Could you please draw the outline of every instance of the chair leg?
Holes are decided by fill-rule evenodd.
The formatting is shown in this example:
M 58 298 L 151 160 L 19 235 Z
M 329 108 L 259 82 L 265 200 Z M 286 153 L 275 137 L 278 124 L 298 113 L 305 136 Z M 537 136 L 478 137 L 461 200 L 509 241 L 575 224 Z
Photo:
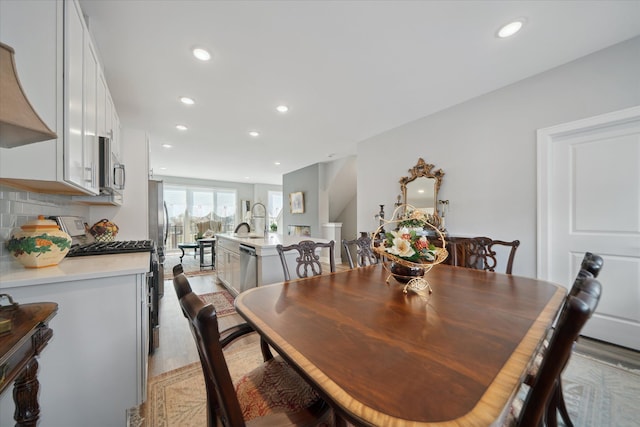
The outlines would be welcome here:
M 544 418 L 545 424 L 542 423 L 543 420 L 541 420 L 540 425 L 544 425 L 547 427 L 558 427 L 557 420 L 557 415 L 558 401 L 557 403 L 558 395 L 557 391 L 558 389 L 558 383 L 556 382 L 555 388 L 550 398 L 546 408 L 545 407 L 545 411 Z
M 263 359 L 265 362 L 274 358 L 270 350 L 268 343 L 262 338 L 261 337 L 260 342 L 261 351 L 263 355 Z
M 560 413 L 561 417 L 564 422 L 566 427 L 573 427 L 573 424 L 568 413 L 565 402 L 563 392 L 561 379 L 559 377 L 557 387 L 555 392 L 556 396 L 555 401 L 556 399 L 557 408 Z

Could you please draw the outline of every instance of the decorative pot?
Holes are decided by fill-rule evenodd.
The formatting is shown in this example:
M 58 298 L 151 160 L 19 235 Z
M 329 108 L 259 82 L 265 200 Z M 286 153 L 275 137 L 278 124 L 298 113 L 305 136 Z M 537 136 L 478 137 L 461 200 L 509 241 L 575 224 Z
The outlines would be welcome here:
M 414 267 L 409 267 L 395 262 L 391 262 L 389 266 L 389 270 L 392 274 L 394 278 L 398 281 L 402 283 L 407 283 L 412 279 L 416 277 L 422 277 L 425 273 L 424 268 Z
M 71 245 L 71 237 L 60 229 L 55 221 L 51 220 L 46 220 L 44 216 L 40 215 L 37 220 L 31 221 L 21 226 L 21 230 L 14 231 L 7 245 L 7 247 L 12 257 L 23 264 L 26 268 L 37 268 L 57 265 L 66 255 Z

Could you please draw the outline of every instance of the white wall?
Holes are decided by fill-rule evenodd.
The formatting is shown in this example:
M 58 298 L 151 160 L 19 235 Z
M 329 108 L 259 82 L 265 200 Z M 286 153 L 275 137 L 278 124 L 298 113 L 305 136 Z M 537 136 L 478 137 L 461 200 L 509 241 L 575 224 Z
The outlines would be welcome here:
M 321 180 L 321 164 L 318 163 L 283 175 L 283 203 L 284 207 L 283 220 L 283 229 L 281 234 L 287 235 L 289 225 L 302 225 L 311 227 L 311 237 L 321 237 L 322 233 L 321 224 L 328 221 L 328 217 L 321 217 L 321 203 L 325 203 L 321 199 L 324 195 L 323 191 L 320 187 Z M 290 193 L 302 191 L 304 198 L 304 213 L 300 214 L 294 214 L 290 213 L 289 198 Z
M 450 199 L 447 227 L 451 235 L 485 235 L 495 238 L 522 241 L 514 263 L 514 274 L 536 277 L 536 129 L 618 110 L 640 104 L 640 38 L 635 38 L 530 78 L 397 128 L 362 142 L 358 146 L 358 231 L 371 230 L 374 225 L 373 216 L 379 209 L 378 204 L 385 204 L 385 211 L 390 213 L 400 189 L 398 181 L 422 157 L 445 172 L 439 199 Z
M 116 240 L 144 240 L 149 238 L 148 213 L 148 175 L 149 171 L 148 152 L 148 136 L 143 130 L 122 129 L 122 157 L 126 173 L 126 183 L 123 196 L 124 200 L 122 206 L 91 206 L 90 211 L 89 226 L 102 219 L 106 218 L 118 225 L 119 231 Z

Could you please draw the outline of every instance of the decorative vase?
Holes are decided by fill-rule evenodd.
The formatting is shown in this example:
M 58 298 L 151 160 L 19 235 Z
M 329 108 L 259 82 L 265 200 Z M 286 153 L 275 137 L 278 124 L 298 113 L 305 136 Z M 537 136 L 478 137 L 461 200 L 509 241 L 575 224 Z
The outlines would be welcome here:
M 14 231 L 7 245 L 7 247 L 12 257 L 23 264 L 26 268 L 39 268 L 57 265 L 66 255 L 71 245 L 71 237 L 60 229 L 55 221 L 51 220 L 46 220 L 44 216 L 40 215 L 38 220 L 31 221 L 21 226 L 21 230 Z
M 411 267 L 400 264 L 396 262 L 391 262 L 389 266 L 389 270 L 393 276 L 398 282 L 405 283 L 416 277 L 422 277 L 425 273 L 424 268 L 415 267 Z

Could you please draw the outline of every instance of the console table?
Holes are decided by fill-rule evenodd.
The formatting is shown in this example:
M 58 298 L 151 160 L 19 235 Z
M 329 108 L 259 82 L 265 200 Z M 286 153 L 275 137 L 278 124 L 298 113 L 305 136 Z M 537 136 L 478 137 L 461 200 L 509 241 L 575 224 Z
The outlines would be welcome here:
M 13 326 L 10 332 L 0 335 L 0 394 L 4 393 L 8 386 L 13 382 L 14 386 L 13 396 L 16 407 L 14 414 L 17 427 L 36 426 L 40 411 L 37 398 L 39 387 L 37 376 L 38 363 L 36 357 L 47 344 L 53 334 L 52 330 L 48 327 L 48 322 L 56 315 L 58 307 L 57 303 L 44 302 L 18 305 L 12 313 Z

